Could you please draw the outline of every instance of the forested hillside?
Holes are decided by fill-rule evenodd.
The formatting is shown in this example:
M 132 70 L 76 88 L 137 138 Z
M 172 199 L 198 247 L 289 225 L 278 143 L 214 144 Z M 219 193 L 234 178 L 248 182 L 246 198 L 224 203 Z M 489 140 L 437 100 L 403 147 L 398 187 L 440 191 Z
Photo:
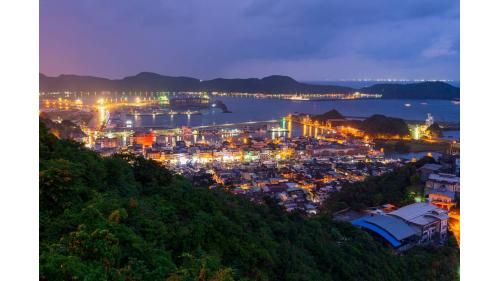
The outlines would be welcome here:
M 194 187 L 182 177 L 173 174 L 152 161 L 127 155 L 104 158 L 74 142 L 58 139 L 40 124 L 39 183 L 40 211 L 40 280 L 279 280 L 457 280 L 458 250 L 448 246 L 437 249 L 416 249 L 404 256 L 396 256 L 376 242 L 365 232 L 345 223 L 333 222 L 328 213 L 310 219 L 299 213 L 286 214 L 272 199 L 263 205 L 255 205 L 243 197 L 202 187 Z

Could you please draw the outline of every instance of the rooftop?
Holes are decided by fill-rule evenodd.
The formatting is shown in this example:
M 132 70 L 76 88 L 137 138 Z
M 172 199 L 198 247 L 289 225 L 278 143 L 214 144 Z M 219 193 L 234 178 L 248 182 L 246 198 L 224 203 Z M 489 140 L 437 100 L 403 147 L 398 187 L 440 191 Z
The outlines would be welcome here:
M 352 224 L 358 226 L 368 229 L 376 233 L 389 242 L 392 246 L 396 248 L 402 245 L 401 240 L 412 236 L 417 234 L 416 230 L 414 229 L 402 220 L 395 217 L 391 217 L 386 215 L 373 215 L 360 218 L 353 221 L 352 220 Z
M 374 224 L 386 230 L 398 240 L 402 240 L 411 236 L 417 234 L 416 230 L 414 229 L 408 224 L 398 218 L 385 215 L 375 215 L 369 216 L 364 218 L 365 221 L 369 223 Z
M 419 168 L 419 170 L 425 169 L 434 171 L 438 170 L 443 166 L 439 164 L 433 164 L 427 163 L 429 164 L 426 164 Z
M 413 203 L 415 204 L 408 205 L 397 210 L 390 212 L 389 215 L 401 218 L 406 221 L 420 225 L 427 224 L 435 220 L 428 217 L 433 217 L 437 219 L 445 219 L 448 217 L 446 211 L 442 210 L 435 206 L 431 204 L 427 203 Z
M 451 174 L 440 173 L 438 174 L 431 174 L 428 179 L 431 180 L 447 182 L 452 183 L 460 183 L 460 178 L 456 176 Z
M 446 196 L 452 198 L 452 199 L 455 198 L 455 192 L 447 190 L 448 189 L 431 189 L 427 191 L 426 190 L 426 195 L 433 194 L 438 194 Z

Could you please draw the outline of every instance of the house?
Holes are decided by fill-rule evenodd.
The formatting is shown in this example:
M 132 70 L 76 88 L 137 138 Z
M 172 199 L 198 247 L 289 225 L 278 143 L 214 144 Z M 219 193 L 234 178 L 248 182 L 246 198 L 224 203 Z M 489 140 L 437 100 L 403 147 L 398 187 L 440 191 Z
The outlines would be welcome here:
M 460 191 L 460 178 L 452 174 L 440 173 L 436 174 L 430 174 L 425 184 L 426 188 L 431 189 L 445 189 L 450 191 L 459 193 Z
M 445 209 L 449 211 L 450 209 L 456 205 L 455 200 L 456 202 L 456 193 L 443 188 L 439 188 L 441 189 L 430 189 L 426 191 L 426 195 L 430 203 L 440 208 Z
M 446 239 L 447 235 L 448 215 L 447 211 L 428 203 L 415 203 L 388 213 L 381 212 L 377 213 L 372 212 L 370 215 L 356 219 L 351 222 L 353 225 L 358 226 L 372 233 L 384 243 L 399 252 L 407 250 L 415 245 L 432 243 L 437 244 L 441 243 Z
M 427 181 L 430 175 L 436 173 L 440 172 L 439 171 L 442 167 L 442 165 L 438 164 L 432 164 L 428 163 L 419 168 L 418 170 L 420 177 L 421 181 L 425 182 L 426 181 Z
M 428 203 L 414 203 L 388 213 L 388 215 L 399 218 L 413 226 L 418 231 L 420 239 L 418 243 L 421 244 L 428 243 L 434 241 L 440 242 L 446 238 L 447 232 L 448 212 L 433 205 Z
M 373 214 L 356 219 L 350 223 L 364 229 L 375 235 L 382 243 L 398 251 L 402 251 L 408 249 L 418 241 L 418 231 L 408 223 L 398 218 L 384 214 Z
M 98 150 L 110 148 L 116 148 L 120 145 L 119 144 L 118 138 L 114 138 L 100 137 L 102 138 L 97 138 L 95 142 L 95 149 Z

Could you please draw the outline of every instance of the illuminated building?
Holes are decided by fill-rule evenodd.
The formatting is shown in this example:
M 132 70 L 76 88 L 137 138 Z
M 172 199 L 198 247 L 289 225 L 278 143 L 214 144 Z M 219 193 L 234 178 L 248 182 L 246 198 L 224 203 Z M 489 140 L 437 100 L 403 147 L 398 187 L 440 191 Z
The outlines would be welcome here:
M 160 105 L 169 105 L 170 103 L 170 102 L 167 96 L 163 95 L 161 96 L 159 96 L 158 99 Z
M 444 209 L 449 210 L 455 206 L 456 193 L 445 189 L 433 189 L 426 191 L 426 194 L 430 203 L 440 208 Z
M 442 165 L 438 164 L 434 164 L 428 163 L 418 169 L 418 171 L 420 175 L 420 180 L 425 182 L 429 177 L 431 174 L 436 173 L 442 168 Z
M 103 138 L 99 138 L 95 140 L 95 145 L 97 149 L 115 148 L 118 147 L 119 143 L 118 138 L 109 138 L 105 137 Z
M 136 133 L 135 135 L 131 137 L 132 143 L 137 144 L 139 144 L 145 147 L 151 147 L 154 141 L 155 137 L 154 133 Z
M 426 121 L 425 123 L 427 127 L 430 127 L 433 123 L 434 125 L 434 120 L 432 115 L 429 112 L 427 115 Z

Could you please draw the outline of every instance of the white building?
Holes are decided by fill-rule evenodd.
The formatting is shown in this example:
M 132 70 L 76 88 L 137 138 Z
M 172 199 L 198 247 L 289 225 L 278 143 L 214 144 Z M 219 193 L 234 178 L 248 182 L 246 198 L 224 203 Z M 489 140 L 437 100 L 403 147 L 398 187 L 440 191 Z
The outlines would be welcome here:
M 441 241 L 445 239 L 447 235 L 448 217 L 448 212 L 433 205 L 428 203 L 415 203 L 390 212 L 388 215 L 399 218 L 411 225 L 418 231 L 420 239 L 418 243 L 423 244 L 433 241 Z
M 460 191 L 460 178 L 452 174 L 439 173 L 437 174 L 430 174 L 426 182 L 426 187 L 430 189 L 446 189 L 446 190 L 459 193 Z

